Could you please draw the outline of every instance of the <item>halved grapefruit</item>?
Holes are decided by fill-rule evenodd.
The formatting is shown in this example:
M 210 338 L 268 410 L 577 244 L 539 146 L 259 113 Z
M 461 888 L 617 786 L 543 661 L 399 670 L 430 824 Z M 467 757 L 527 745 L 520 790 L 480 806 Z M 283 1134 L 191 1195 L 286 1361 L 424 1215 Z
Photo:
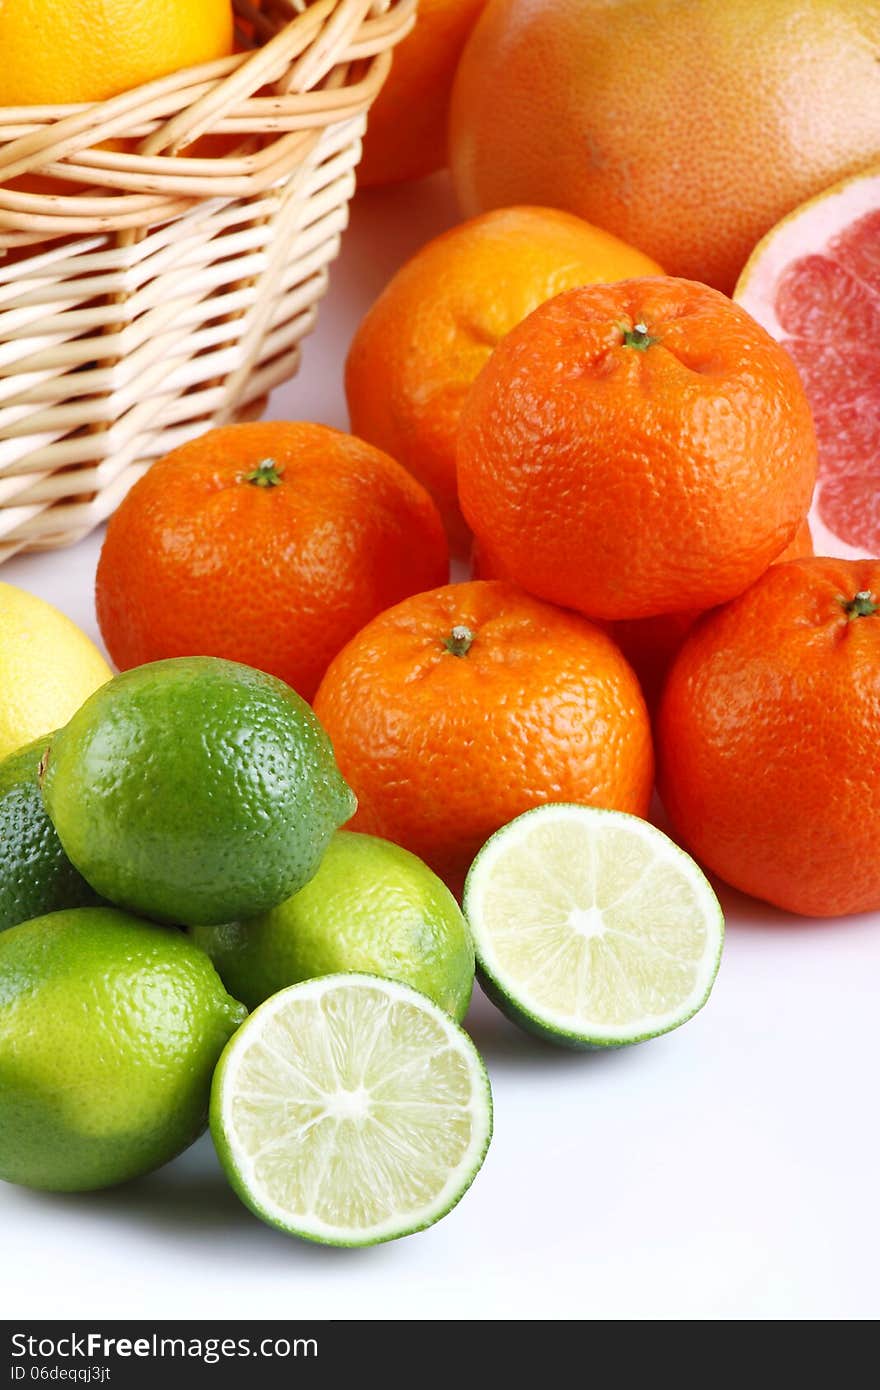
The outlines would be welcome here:
M 852 557 L 880 555 L 880 172 L 879 168 L 833 186 L 786 217 L 759 243 L 743 270 L 733 297 L 791 352 L 801 373 L 813 411 L 819 443 L 819 478 L 810 519 L 817 553 Z

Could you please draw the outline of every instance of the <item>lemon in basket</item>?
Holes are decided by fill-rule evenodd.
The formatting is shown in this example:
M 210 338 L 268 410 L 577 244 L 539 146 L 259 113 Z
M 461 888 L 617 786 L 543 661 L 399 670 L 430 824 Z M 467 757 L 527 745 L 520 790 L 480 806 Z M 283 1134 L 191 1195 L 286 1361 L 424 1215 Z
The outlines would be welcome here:
M 0 107 L 96 102 L 187 67 L 224 57 L 233 51 L 234 36 L 231 0 L 105 0 L 98 6 L 91 0 L 0 0 L 0 52 L 4 59 L 0 73 Z

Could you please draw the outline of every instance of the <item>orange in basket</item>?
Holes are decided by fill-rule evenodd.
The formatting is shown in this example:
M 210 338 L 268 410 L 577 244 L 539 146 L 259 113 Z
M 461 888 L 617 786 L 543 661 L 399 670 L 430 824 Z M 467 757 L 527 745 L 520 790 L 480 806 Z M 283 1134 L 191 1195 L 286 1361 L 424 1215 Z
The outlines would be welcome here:
M 0 561 L 24 548 L 62 544 L 82 536 L 108 516 L 149 463 L 211 426 L 258 415 L 270 390 L 297 370 L 300 340 L 311 329 L 345 222 L 367 111 L 388 74 L 391 48 L 412 26 L 416 0 L 314 0 L 304 8 L 293 0 L 233 0 L 237 51 L 88 105 L 0 108 Z M 53 196 L 20 186 L 21 178 L 48 180 Z
M 233 17 L 231 0 L 148 0 L 105 0 L 98 6 L 91 0 L 31 0 L 27 5 L 17 2 L 0 6 L 0 51 L 5 56 L 0 72 L 0 107 L 103 101 L 123 91 L 176 71 L 228 55 L 233 50 Z

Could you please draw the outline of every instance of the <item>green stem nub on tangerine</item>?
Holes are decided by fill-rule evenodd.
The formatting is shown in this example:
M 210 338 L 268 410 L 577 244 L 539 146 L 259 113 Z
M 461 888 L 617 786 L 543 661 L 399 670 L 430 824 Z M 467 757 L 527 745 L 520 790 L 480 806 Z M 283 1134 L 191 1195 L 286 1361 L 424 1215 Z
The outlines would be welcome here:
M 659 340 L 648 333 L 647 325 L 641 321 L 634 324 L 632 328 L 623 330 L 623 344 L 639 351 L 645 351 Z
M 265 488 L 278 486 L 282 482 L 284 470 L 283 465 L 278 465 L 274 459 L 266 458 L 261 461 L 253 471 L 242 475 L 241 481 L 260 487 Z
M 880 601 L 872 591 L 858 591 L 850 601 L 841 597 L 840 602 L 849 620 L 874 615 L 880 610 Z
M 452 628 L 450 635 L 445 638 L 443 644 L 446 650 L 455 657 L 465 657 L 468 653 L 475 638 L 475 633 L 465 625 L 457 625 Z

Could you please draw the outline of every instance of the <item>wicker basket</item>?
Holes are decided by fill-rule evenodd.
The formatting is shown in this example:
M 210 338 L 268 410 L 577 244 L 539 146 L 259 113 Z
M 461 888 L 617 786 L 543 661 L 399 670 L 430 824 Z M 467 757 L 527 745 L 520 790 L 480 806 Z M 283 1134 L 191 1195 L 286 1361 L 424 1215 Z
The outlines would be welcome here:
M 69 544 L 105 519 L 152 460 L 212 425 L 259 414 L 269 391 L 296 370 L 301 338 L 310 330 L 347 215 L 367 109 L 387 76 L 391 48 L 413 25 L 416 0 L 262 0 L 234 0 L 241 53 L 170 76 L 95 106 L 0 109 L 0 562 L 20 550 Z

